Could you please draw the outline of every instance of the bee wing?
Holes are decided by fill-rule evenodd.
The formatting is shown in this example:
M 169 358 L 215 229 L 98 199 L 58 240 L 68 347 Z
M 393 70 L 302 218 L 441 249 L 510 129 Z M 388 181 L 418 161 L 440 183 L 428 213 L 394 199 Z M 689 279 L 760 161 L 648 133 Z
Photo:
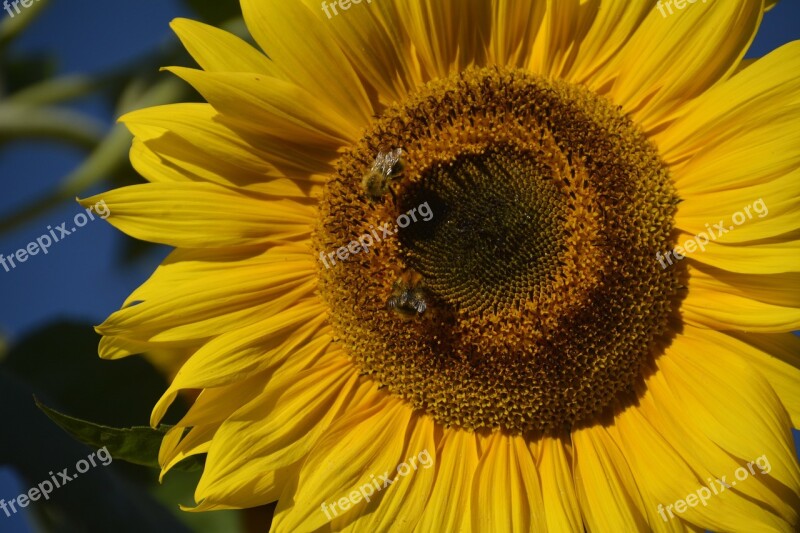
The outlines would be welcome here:
M 402 148 L 397 148 L 386 154 L 387 170 L 391 171 L 392 167 L 399 162 L 402 156 L 403 152 Z
M 373 167 L 373 169 L 381 173 L 386 177 L 390 177 L 394 166 L 401 158 L 403 151 L 401 148 L 397 148 L 388 152 L 380 152 L 376 158 Z
M 372 170 L 381 174 L 386 175 L 388 171 L 391 167 L 391 165 L 387 165 L 386 160 L 386 154 L 383 152 L 379 152 L 378 156 L 375 159 L 372 168 Z
M 380 156 L 376 157 L 372 164 L 371 169 L 371 171 L 379 171 L 380 167 Z

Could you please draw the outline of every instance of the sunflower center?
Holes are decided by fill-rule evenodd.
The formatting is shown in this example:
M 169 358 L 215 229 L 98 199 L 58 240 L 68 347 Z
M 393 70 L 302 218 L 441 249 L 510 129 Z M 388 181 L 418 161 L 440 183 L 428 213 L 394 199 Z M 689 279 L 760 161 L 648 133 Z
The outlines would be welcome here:
M 679 286 L 677 269 L 661 269 L 655 253 L 670 249 L 676 197 L 665 167 L 643 133 L 607 101 L 582 88 L 517 70 L 471 69 L 447 79 L 432 82 L 405 102 L 387 109 L 357 145 L 339 161 L 337 172 L 327 184 L 314 241 L 320 258 L 320 293 L 328 305 L 336 338 L 364 373 L 441 423 L 470 429 L 499 428 L 515 433 L 569 427 L 593 417 L 629 388 L 668 335 Z
M 548 275 L 555 275 L 567 238 L 565 222 L 568 209 L 561 202 L 551 169 L 532 154 L 507 146 L 489 147 L 484 153 L 458 156 L 450 167 L 430 169 L 419 182 L 410 186 L 402 198 L 400 211 L 427 203 L 436 215 L 429 223 L 413 225 L 400 231 L 400 242 L 404 245 L 409 266 L 419 272 L 432 293 L 439 295 L 451 306 L 466 314 L 477 315 L 487 310 L 498 310 L 521 305 L 532 296 Z

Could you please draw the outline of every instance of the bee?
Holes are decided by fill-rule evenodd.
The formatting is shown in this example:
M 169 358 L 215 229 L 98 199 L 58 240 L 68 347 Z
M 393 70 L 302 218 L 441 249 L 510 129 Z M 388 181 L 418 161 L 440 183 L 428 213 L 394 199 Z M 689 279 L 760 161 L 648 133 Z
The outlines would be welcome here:
M 377 202 L 382 200 L 387 192 L 391 191 L 390 187 L 392 182 L 402 177 L 405 169 L 405 161 L 402 148 L 398 148 L 387 152 L 380 151 L 368 173 L 363 176 L 362 181 L 362 186 L 366 194 L 372 201 Z
M 386 303 L 386 309 L 392 311 L 398 316 L 404 320 L 409 320 L 423 315 L 429 306 L 430 295 L 426 289 L 421 275 L 413 271 L 407 271 L 400 276 L 393 284 L 391 295 Z

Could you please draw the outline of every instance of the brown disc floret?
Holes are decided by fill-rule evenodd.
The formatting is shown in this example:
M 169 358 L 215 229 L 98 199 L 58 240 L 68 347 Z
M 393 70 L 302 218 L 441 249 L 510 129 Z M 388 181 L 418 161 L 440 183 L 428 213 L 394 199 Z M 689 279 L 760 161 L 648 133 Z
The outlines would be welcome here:
M 497 69 L 472 69 L 427 85 L 407 101 L 387 109 L 351 150 L 344 155 L 325 189 L 314 239 L 317 254 L 327 255 L 368 234 L 373 242 L 369 249 L 320 263 L 320 292 L 329 309 L 336 338 L 363 372 L 442 424 L 472 429 L 500 428 L 513 433 L 567 427 L 596 415 L 631 385 L 670 328 L 670 318 L 679 286 L 677 269 L 664 269 L 655 259 L 656 253 L 671 249 L 676 196 L 665 166 L 644 134 L 612 104 L 584 88 L 521 71 Z M 364 193 L 363 181 L 381 153 L 403 153 L 402 174 L 388 183 L 384 197 Z M 407 306 L 411 313 L 393 313 L 392 304 Z

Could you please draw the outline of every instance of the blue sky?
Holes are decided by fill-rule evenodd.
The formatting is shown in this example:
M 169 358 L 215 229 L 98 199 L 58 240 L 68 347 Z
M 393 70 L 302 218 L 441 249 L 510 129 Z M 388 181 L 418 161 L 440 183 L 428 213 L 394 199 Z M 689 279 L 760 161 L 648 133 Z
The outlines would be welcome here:
M 158 263 L 163 252 L 139 264 L 121 266 L 118 261 L 121 243 L 116 231 L 103 221 L 95 220 L 52 247 L 47 255 L 38 254 L 10 272 L 0 271 L 0 288 L 4 305 L 0 311 L 0 330 L 14 338 L 57 317 L 69 316 L 95 323 L 114 310 L 134 287 L 143 281 Z M 167 23 L 177 16 L 192 16 L 177 0 L 160 0 L 156 2 L 105 2 L 97 0 L 55 0 L 41 17 L 16 44 L 15 49 L 23 51 L 42 51 L 56 54 L 59 74 L 97 73 L 126 63 L 174 39 Z M 34 146 L 29 143 L 13 143 L 0 150 L 0 181 L 5 192 L 0 198 L 0 214 L 7 214 L 13 207 L 25 204 L 53 186 L 82 160 L 82 154 L 73 150 L 45 145 Z M 70 202 L 16 232 L 0 236 L 0 253 L 7 255 L 46 233 L 48 225 L 55 226 L 71 218 L 82 209 L 75 203 Z M 110 110 L 95 102 L 84 102 L 79 106 L 110 125 L 114 119 Z

